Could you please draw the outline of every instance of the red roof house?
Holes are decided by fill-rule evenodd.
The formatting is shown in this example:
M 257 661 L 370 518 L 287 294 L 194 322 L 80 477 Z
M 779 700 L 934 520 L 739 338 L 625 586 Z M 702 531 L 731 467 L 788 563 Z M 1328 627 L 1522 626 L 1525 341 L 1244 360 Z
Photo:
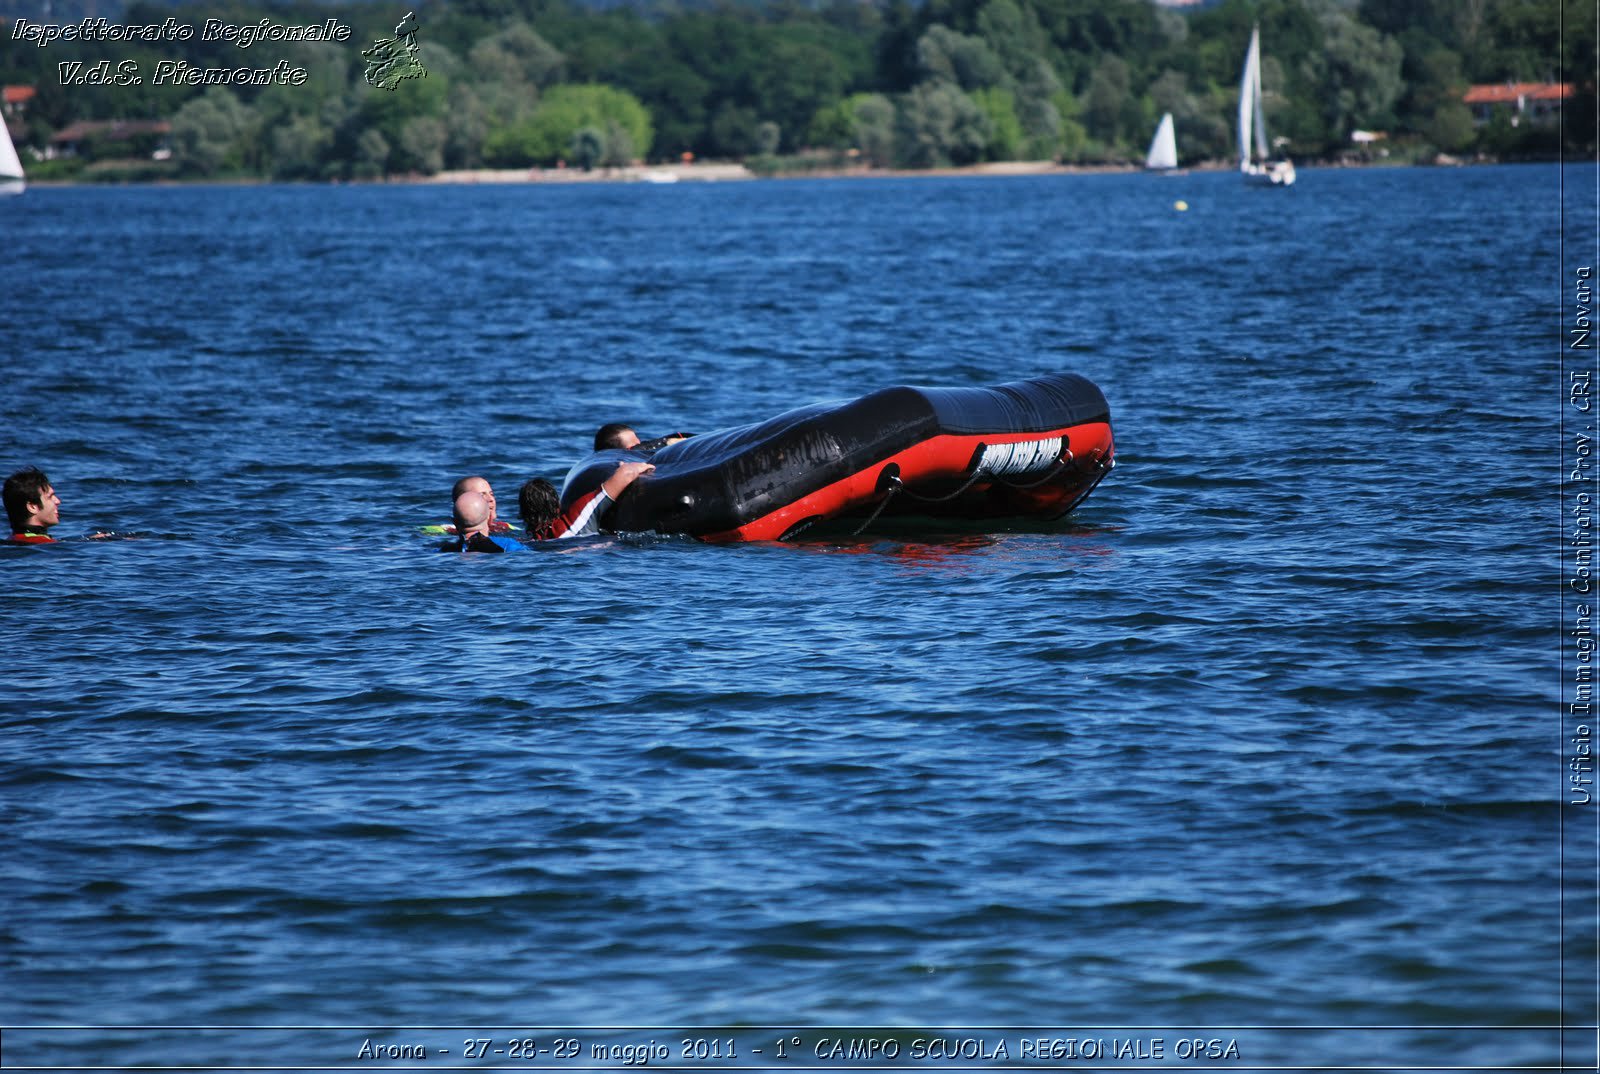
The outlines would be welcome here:
M 38 93 L 34 86 L 14 85 L 7 85 L 0 89 L 0 112 L 8 116 L 16 116 L 22 114 L 27 104 Z
M 1497 112 L 1510 112 L 1512 126 L 1519 125 L 1524 117 L 1533 122 L 1550 122 L 1559 116 L 1563 102 L 1574 95 L 1573 87 L 1565 83 L 1508 83 L 1499 84 L 1472 85 L 1462 99 L 1472 112 L 1478 125 L 1489 122 Z

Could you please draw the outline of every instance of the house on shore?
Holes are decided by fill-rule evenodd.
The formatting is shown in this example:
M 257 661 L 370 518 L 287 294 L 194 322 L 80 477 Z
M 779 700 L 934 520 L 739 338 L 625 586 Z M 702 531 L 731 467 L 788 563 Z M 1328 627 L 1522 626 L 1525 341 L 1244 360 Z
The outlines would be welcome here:
M 6 85 L 0 88 L 0 112 L 5 118 L 19 120 L 24 116 L 29 102 L 37 95 L 35 86 L 19 85 Z
M 170 123 L 163 121 L 133 120 L 111 121 L 77 121 L 51 136 L 47 153 L 48 157 L 141 158 L 164 160 L 172 155 L 167 141 L 171 130 Z
M 1525 122 L 1534 125 L 1552 125 L 1558 122 L 1564 102 L 1573 96 L 1573 88 L 1567 83 L 1507 83 L 1501 84 L 1472 85 L 1462 99 L 1472 113 L 1476 126 L 1486 125 L 1498 115 L 1508 115 L 1512 127 L 1519 127 Z

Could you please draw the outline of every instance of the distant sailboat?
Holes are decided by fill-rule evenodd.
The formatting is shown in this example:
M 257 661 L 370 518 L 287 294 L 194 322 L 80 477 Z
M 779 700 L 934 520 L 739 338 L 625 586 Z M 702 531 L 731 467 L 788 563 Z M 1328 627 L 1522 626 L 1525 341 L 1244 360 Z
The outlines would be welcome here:
M 1173 120 L 1171 113 L 1166 113 L 1162 117 L 1150 146 L 1145 165 L 1147 170 L 1158 171 L 1170 171 L 1177 168 L 1178 163 Z
M 25 179 L 21 163 L 3 117 L 0 115 L 0 195 L 19 194 L 25 189 Z
M 1266 186 L 1289 186 L 1295 182 L 1295 168 L 1289 159 L 1271 160 L 1262 105 L 1259 34 L 1259 27 L 1254 27 L 1252 33 L 1241 80 L 1238 122 L 1238 134 L 1241 172 L 1248 183 Z

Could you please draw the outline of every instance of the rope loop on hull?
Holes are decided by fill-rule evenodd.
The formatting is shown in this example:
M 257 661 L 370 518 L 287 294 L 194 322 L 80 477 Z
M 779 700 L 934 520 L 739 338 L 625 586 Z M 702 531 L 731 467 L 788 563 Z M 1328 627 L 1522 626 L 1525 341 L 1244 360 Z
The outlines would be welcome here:
M 1057 458 L 1038 480 L 1026 483 L 1008 481 L 1003 478 L 995 476 L 995 483 L 1017 490 L 1029 490 L 1043 485 L 1054 478 L 1060 469 L 1070 464 L 1074 458 L 1072 453 L 1069 449 L 1064 456 Z
M 891 463 L 881 471 L 877 484 L 882 495 L 873 511 L 861 525 L 848 536 L 858 536 L 877 519 L 893 498 L 899 494 L 921 503 L 936 504 L 951 501 L 968 491 L 986 472 L 981 464 L 975 466 L 972 472 L 961 486 L 947 495 L 934 497 L 924 496 L 911 491 L 900 478 L 898 465 Z
M 898 467 L 885 467 L 885 475 L 891 468 L 897 472 L 888 479 L 891 484 L 891 492 L 900 492 L 918 502 L 934 504 L 947 502 L 955 499 L 970 489 L 986 472 L 980 464 L 959 488 L 947 495 L 934 497 L 920 495 L 905 487 L 898 477 Z M 880 477 L 879 486 L 884 485 L 885 479 Z

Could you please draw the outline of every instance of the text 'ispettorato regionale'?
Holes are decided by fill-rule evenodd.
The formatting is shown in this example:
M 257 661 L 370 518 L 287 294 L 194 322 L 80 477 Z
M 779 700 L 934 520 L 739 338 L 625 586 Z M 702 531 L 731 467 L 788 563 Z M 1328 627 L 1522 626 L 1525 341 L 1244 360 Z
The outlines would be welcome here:
M 39 23 L 20 18 L 13 24 L 11 38 L 43 47 L 56 42 L 126 43 L 153 44 L 199 40 L 203 42 L 227 41 L 244 50 L 259 42 L 348 42 L 353 34 L 350 26 L 332 18 L 313 24 L 283 24 L 264 18 L 254 23 L 231 23 L 221 19 L 208 19 L 198 28 L 170 16 L 159 23 L 130 24 L 114 23 L 100 16 L 69 23 Z M 159 60 L 148 74 L 152 85 L 194 86 L 203 85 L 301 85 L 307 80 L 308 72 L 281 59 L 272 67 L 230 67 L 200 68 L 182 60 Z M 137 60 L 91 62 L 69 61 L 58 64 L 60 83 L 64 85 L 143 85 L 147 76 Z

